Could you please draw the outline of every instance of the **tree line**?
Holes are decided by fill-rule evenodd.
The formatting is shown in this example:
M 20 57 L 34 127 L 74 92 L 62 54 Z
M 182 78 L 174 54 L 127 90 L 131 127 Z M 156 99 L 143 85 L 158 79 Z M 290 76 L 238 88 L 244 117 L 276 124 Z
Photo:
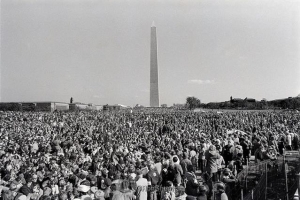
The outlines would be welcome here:
M 296 109 L 300 110 L 300 98 L 299 96 L 297 97 L 290 97 L 285 99 L 273 100 L 269 101 L 265 100 L 259 101 L 250 102 L 245 99 L 246 100 L 237 101 L 215 102 L 211 102 L 206 104 L 202 103 L 201 103 L 200 99 L 199 99 L 195 97 L 187 97 L 186 100 L 186 108 L 191 109 L 199 108 L 214 109 L 247 109 L 251 110 L 268 109 Z

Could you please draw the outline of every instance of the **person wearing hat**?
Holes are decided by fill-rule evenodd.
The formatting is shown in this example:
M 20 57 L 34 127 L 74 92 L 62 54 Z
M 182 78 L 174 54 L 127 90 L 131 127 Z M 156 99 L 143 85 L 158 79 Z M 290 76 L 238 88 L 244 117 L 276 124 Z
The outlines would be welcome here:
M 90 186 L 90 182 L 88 180 L 84 180 L 84 182 L 83 180 L 77 188 L 78 192 L 80 192 L 81 198 L 90 197 L 89 193 L 91 188 Z

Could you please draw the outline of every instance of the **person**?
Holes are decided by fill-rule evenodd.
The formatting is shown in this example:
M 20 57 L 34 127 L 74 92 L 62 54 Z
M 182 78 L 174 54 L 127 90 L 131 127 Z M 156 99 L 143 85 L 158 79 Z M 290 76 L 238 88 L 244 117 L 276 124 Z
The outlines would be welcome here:
M 173 163 L 170 164 L 169 169 L 170 180 L 173 182 L 174 186 L 178 186 L 182 184 L 183 169 L 182 169 L 181 165 L 177 164 L 178 159 L 177 157 L 173 157 Z M 191 164 L 190 166 L 192 166 Z M 172 178 L 173 177 L 175 178 Z
M 94 192 L 94 199 L 97 200 L 105 200 L 104 196 L 104 192 L 102 190 L 98 190 Z M 67 198 L 70 199 L 70 198 L 71 197 Z
M 281 138 L 279 142 L 278 143 L 278 151 L 280 155 L 284 155 L 283 154 L 285 147 L 285 143 L 284 138 Z
M 272 145 L 273 146 L 269 146 L 266 152 L 267 157 L 273 161 L 277 160 L 277 154 L 278 154 L 274 146 Z
M 234 142 L 232 140 L 228 140 L 228 144 L 224 146 L 222 155 L 225 161 L 225 167 L 227 167 L 230 162 L 231 161 L 233 160 L 234 152 L 234 145 L 233 147 Z
M 290 150 L 288 151 L 292 150 L 292 138 L 291 134 L 287 132 L 286 135 L 286 141 L 287 145 L 286 146 L 286 150 Z
M 213 145 L 211 145 L 208 150 L 207 150 L 205 154 L 205 158 L 207 161 L 206 170 L 209 175 L 212 179 L 213 181 L 217 181 L 218 163 L 218 159 L 222 158 L 221 157 L 216 150 L 216 147 Z
M 255 137 L 251 138 L 253 139 L 252 144 L 253 144 L 252 147 L 251 154 L 253 154 L 254 155 L 257 149 L 258 150 L 262 144 L 261 143 L 259 139 L 260 138 Z
M 295 133 L 292 141 L 294 150 L 298 150 L 299 148 L 299 135 Z
M 245 137 L 240 138 L 241 143 L 240 143 L 242 147 L 243 151 L 243 163 L 246 164 L 248 163 L 248 165 L 250 161 L 251 151 L 252 146 L 250 141 L 247 135 L 243 136 Z
M 229 197 L 234 198 L 235 190 L 236 189 L 235 186 L 238 181 L 229 168 L 225 168 L 223 172 L 223 175 L 221 179 L 222 183 L 226 184 L 225 185 L 225 189 L 224 187 L 226 193 Z
M 238 153 L 237 156 L 234 161 L 235 168 L 237 172 L 238 175 L 243 169 L 243 155 L 242 153 Z
M 244 155 L 243 154 L 243 149 L 239 142 L 235 142 L 234 144 L 233 159 L 234 161 L 236 159 L 238 154 Z
M 173 183 L 171 181 L 167 181 L 166 186 L 164 187 L 162 187 L 161 192 L 161 198 L 159 199 L 164 200 L 175 200 L 176 197 L 175 190 Z
M 199 147 L 198 160 L 198 165 L 201 172 L 202 173 L 204 173 L 204 171 L 206 167 L 205 152 L 206 150 L 203 143 L 202 144 L 201 143 Z
M 159 186 L 162 180 L 161 181 L 161 177 L 158 172 L 153 163 L 150 163 L 149 169 L 150 167 L 150 169 L 146 176 L 148 181 L 148 199 L 151 200 L 157 200 L 158 192 L 157 194 Z
M 254 155 L 255 157 L 255 163 L 258 163 L 264 160 L 265 160 L 265 152 L 263 144 L 262 146 L 261 144 L 257 150 L 256 150 Z
M 133 193 L 133 191 L 129 189 L 129 181 L 127 180 L 123 180 L 121 184 L 121 189 L 119 192 L 118 190 L 113 192 L 113 195 L 112 200 L 132 200 L 136 199 L 136 197 Z
M 209 188 L 205 187 L 205 185 L 200 185 L 199 188 L 199 195 L 197 199 L 198 200 L 207 200 L 207 195 L 208 189 Z
M 220 182 L 218 183 L 217 184 L 217 188 L 216 186 L 217 191 L 216 194 L 216 198 L 214 199 L 219 200 L 228 200 L 228 197 L 226 193 L 225 192 L 225 187 L 224 183 Z
M 136 187 L 137 185 L 136 198 L 138 200 L 146 200 L 147 198 L 148 182 L 146 178 L 143 178 L 143 175 L 141 171 L 139 169 L 137 172 L 137 176 Z
M 199 193 L 198 194 L 199 182 L 198 183 L 197 179 L 194 173 L 193 172 L 191 167 L 189 167 L 190 171 L 186 173 L 186 183 L 185 192 L 187 195 L 186 199 L 189 200 L 187 199 L 193 200 L 191 199 L 196 199 L 198 197 Z
M 221 176 L 222 171 L 225 167 L 225 162 L 223 156 L 222 157 L 221 154 L 219 159 L 217 159 L 217 171 L 218 169 L 217 174 L 217 181 L 219 181 Z
M 182 175 L 183 174 L 185 174 L 187 170 L 187 169 L 189 166 L 190 164 L 192 167 L 192 164 L 191 160 L 188 159 L 188 154 L 189 153 L 185 152 L 183 154 L 183 160 L 181 160 L 180 164 L 183 171 Z

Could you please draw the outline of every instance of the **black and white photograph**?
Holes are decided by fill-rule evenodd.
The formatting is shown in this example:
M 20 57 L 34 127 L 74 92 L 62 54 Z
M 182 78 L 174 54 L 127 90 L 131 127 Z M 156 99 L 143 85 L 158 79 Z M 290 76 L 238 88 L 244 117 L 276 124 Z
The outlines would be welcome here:
M 0 53 L 0 200 L 300 200 L 300 0 L 0 0 Z

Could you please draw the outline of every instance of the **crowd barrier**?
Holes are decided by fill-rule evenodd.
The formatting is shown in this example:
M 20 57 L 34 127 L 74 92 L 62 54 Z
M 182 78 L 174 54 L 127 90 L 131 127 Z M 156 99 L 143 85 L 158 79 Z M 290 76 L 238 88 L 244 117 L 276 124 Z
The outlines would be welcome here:
M 297 191 L 298 184 L 297 175 L 300 171 L 300 162 L 299 151 L 297 156 L 287 157 L 280 156 L 277 160 L 274 161 L 268 160 L 258 163 L 247 165 L 236 177 L 238 181 L 234 188 L 232 187 L 226 191 L 229 200 L 264 200 L 269 199 L 280 200 L 278 199 L 284 200 L 293 199 L 296 189 Z

